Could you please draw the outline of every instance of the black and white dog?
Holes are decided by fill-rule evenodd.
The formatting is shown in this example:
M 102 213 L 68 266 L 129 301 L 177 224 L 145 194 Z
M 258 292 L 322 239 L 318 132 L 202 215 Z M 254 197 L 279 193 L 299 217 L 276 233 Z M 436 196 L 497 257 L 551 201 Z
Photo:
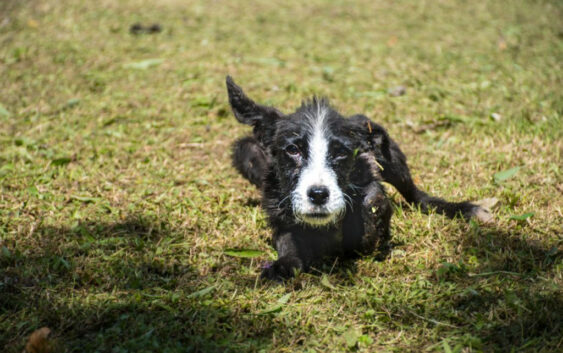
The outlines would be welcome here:
M 238 122 L 253 126 L 253 135 L 239 139 L 233 144 L 233 164 L 242 175 L 262 190 L 262 205 L 267 213 L 270 225 L 273 229 L 273 245 L 278 253 L 278 260 L 263 270 L 262 277 L 277 280 L 293 276 L 295 270 L 308 271 L 311 266 L 328 257 L 348 258 L 373 253 L 376 249 L 385 254 L 390 236 L 389 225 L 393 210 L 380 181 L 388 182 L 396 188 L 408 202 L 416 204 L 424 211 L 434 210 L 452 218 L 459 215 L 467 219 L 487 211 L 469 202 L 452 203 L 426 194 L 415 186 L 410 175 L 405 156 L 383 128 L 362 115 L 356 115 L 346 118 L 331 108 L 326 100 L 314 98 L 303 103 L 294 113 L 286 115 L 274 108 L 260 105 L 249 99 L 228 75 L 226 81 L 230 105 Z

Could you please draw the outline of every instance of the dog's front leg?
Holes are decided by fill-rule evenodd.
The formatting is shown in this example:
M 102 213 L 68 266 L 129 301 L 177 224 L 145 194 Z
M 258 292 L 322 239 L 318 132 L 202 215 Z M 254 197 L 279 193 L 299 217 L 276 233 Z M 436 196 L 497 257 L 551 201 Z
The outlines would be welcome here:
M 392 214 L 392 210 L 390 202 L 387 197 L 381 184 L 376 181 L 372 181 L 364 190 L 364 196 L 362 202 L 361 210 L 364 227 L 364 234 L 361 243 L 361 252 L 365 254 L 371 254 L 375 249 L 379 249 L 382 253 L 386 252 L 388 246 L 388 242 L 390 238 L 390 221 Z
M 362 115 L 355 115 L 349 119 L 362 128 L 358 135 L 369 131 L 369 135 L 365 138 L 369 143 L 367 150 L 377 162 L 377 166 L 382 170 L 375 172 L 381 175 L 384 181 L 394 186 L 403 196 L 408 203 L 414 204 L 420 207 L 422 211 L 428 213 L 433 209 L 440 213 L 452 218 L 460 213 L 466 220 L 474 217 L 486 222 L 490 221 L 491 217 L 490 213 L 482 207 L 467 201 L 457 202 L 449 202 L 441 198 L 432 196 L 421 190 L 416 186 L 411 177 L 406 157 L 394 140 L 390 138 L 386 131 L 379 125 L 372 122 L 366 117 Z
M 344 252 L 347 257 L 353 257 L 373 254 L 374 250 L 379 250 L 380 254 L 384 256 L 388 249 L 388 242 L 390 238 L 390 221 L 392 214 L 392 209 L 389 201 L 382 186 L 379 182 L 375 180 L 358 190 L 356 189 L 353 199 L 354 203 L 352 208 L 346 215 L 343 221 L 343 248 Z
M 302 250 L 293 232 L 287 231 L 274 235 L 274 245 L 278 253 L 278 259 L 274 262 L 263 269 L 261 276 L 260 277 L 278 281 L 292 277 L 293 277 L 296 271 L 302 271 L 306 270 L 308 265 Z
M 419 206 L 423 212 L 427 213 L 432 209 L 439 213 L 443 214 L 452 219 L 459 214 L 466 219 L 474 217 L 488 223 L 492 217 L 489 211 L 477 205 L 467 201 L 457 202 L 450 202 L 438 197 L 432 196 L 421 190 L 415 185 L 411 177 L 406 158 L 395 141 L 389 139 L 389 154 L 388 158 L 381 158 L 377 160 L 383 167 L 381 174 L 384 180 L 394 186 L 403 196 L 407 202 L 412 203 Z

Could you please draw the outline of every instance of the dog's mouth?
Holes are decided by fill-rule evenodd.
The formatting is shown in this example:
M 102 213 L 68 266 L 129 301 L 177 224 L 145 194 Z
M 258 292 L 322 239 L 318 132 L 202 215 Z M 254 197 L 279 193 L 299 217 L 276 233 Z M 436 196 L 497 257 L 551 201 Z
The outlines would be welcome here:
M 331 216 L 329 213 L 316 212 L 314 213 L 309 213 L 302 215 L 307 218 L 321 219 L 328 218 Z
M 294 192 L 292 200 L 293 211 L 296 222 L 314 227 L 326 227 L 337 223 L 342 217 L 345 211 L 344 202 L 338 197 L 334 197 L 324 204 L 320 205 L 314 204 L 303 197 L 301 193 Z
M 336 219 L 335 214 L 322 212 L 314 212 L 312 213 L 305 213 L 298 216 L 298 220 L 302 223 L 308 224 L 315 227 L 319 227 L 326 226 L 330 224 L 334 223 L 335 219 Z

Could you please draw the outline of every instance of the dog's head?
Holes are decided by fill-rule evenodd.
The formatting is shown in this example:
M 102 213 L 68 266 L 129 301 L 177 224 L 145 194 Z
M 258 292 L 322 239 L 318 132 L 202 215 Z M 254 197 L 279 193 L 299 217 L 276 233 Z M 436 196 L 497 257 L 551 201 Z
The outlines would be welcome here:
M 272 164 L 269 168 L 275 168 L 281 193 L 290 201 L 296 221 L 317 227 L 326 226 L 337 222 L 345 212 L 347 202 L 352 202 L 346 192 L 350 189 L 350 182 L 356 175 L 366 172 L 358 170 L 358 154 L 369 149 L 373 149 L 374 143 L 380 147 L 387 142 L 387 135 L 383 129 L 362 116 L 355 116 L 351 118 L 345 118 L 329 106 L 328 100 L 315 98 L 302 104 L 294 113 L 285 114 L 274 108 L 257 104 L 245 95 L 243 91 L 231 78 L 227 76 L 227 86 L 230 104 L 237 120 L 242 123 L 253 126 L 254 135 L 271 156 Z

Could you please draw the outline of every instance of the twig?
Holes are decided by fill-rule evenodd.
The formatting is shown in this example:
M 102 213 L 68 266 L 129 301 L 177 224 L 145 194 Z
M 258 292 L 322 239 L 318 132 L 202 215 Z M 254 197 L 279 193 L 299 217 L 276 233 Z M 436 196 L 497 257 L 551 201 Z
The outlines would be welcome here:
M 497 274 L 505 274 L 518 276 L 522 276 L 522 274 L 514 272 L 506 271 L 502 271 L 496 271 L 479 273 L 475 274 L 468 274 L 469 277 L 476 277 L 487 276 Z
M 457 326 L 442 322 L 432 319 L 424 317 L 415 313 L 415 312 L 409 310 L 410 313 L 415 316 L 421 319 L 428 321 L 437 325 L 445 326 L 458 329 L 460 327 L 457 327 Z

